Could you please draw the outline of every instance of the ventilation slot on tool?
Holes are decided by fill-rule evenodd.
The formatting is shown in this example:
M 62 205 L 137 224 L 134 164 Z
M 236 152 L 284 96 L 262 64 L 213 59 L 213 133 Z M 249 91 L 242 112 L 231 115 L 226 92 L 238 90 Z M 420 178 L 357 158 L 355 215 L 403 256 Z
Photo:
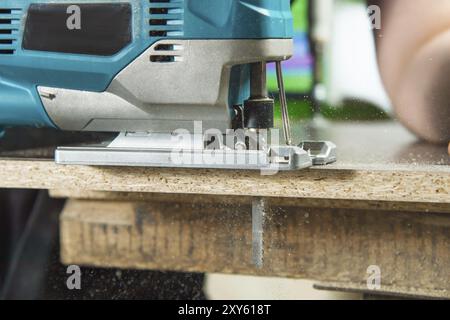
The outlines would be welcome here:
M 184 60 L 182 55 L 183 51 L 183 47 L 181 44 L 169 43 L 163 43 L 157 45 L 153 50 L 150 56 L 150 61 L 156 63 L 162 63 L 179 62 Z
M 21 9 L 10 9 L 0 8 L 0 55 L 11 55 L 15 53 L 17 46 L 17 37 L 19 29 L 21 16 Z
M 184 16 L 183 14 L 184 0 L 149 0 L 149 37 L 158 38 L 179 37 L 184 35 L 183 29 L 184 25 Z

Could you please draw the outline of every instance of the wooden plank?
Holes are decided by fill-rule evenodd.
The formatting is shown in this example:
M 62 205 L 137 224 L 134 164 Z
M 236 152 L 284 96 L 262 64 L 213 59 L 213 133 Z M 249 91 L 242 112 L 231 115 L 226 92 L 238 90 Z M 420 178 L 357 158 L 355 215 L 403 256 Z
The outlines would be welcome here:
M 12 188 L 63 189 L 102 191 L 137 192 L 199 194 L 300 198 L 339 199 L 434 203 L 450 203 L 450 167 L 443 167 L 439 170 L 431 171 L 346 170 L 327 167 L 291 172 L 282 172 L 274 176 L 264 176 L 257 172 L 224 170 L 166 169 L 155 168 L 68 166 L 57 165 L 50 161 L 0 160 L 0 187 Z
M 50 190 L 50 196 L 56 198 L 66 198 L 86 200 L 136 201 L 155 202 L 172 202 L 202 204 L 231 205 L 236 205 L 251 204 L 253 197 L 245 196 L 221 196 L 206 194 L 199 195 L 195 194 L 173 194 L 130 192 L 115 192 L 93 191 L 61 189 Z M 271 202 L 273 205 L 293 207 L 328 208 L 350 209 L 403 211 L 408 212 L 431 212 L 450 213 L 450 205 L 447 203 L 437 203 L 429 202 L 425 203 L 415 202 L 376 201 L 360 200 L 332 199 L 271 197 Z
M 367 268 L 371 265 L 380 266 L 382 290 L 418 295 L 450 298 L 450 218 L 448 214 L 428 213 L 414 213 L 362 210 L 286 207 L 272 206 L 265 232 L 265 247 L 264 268 L 256 269 L 251 262 L 251 207 L 245 204 L 223 206 L 212 204 L 124 202 L 69 200 L 61 218 L 61 250 L 64 263 L 94 266 L 202 272 L 231 273 L 302 278 L 328 282 L 351 283 L 365 286 L 367 277 Z
M 422 289 L 418 291 L 411 289 L 405 291 L 395 286 L 385 287 L 383 289 L 375 290 L 368 290 L 367 285 L 362 285 L 358 283 L 346 282 L 318 282 L 313 285 L 314 289 L 320 290 L 352 293 L 357 294 L 362 294 L 364 300 L 378 300 L 413 299 L 447 298 L 438 293 Z

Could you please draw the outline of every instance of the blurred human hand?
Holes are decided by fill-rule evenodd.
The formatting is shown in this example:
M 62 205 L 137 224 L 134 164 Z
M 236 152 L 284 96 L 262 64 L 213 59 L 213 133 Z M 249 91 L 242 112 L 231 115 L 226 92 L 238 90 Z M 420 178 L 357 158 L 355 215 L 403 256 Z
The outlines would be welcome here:
M 450 86 L 450 0 L 433 0 L 431 6 L 429 0 L 369 0 L 369 4 L 380 5 L 382 12 L 382 27 L 376 33 L 379 66 L 386 89 L 393 103 L 394 110 L 400 122 L 421 138 L 431 142 L 446 144 L 450 139 Z

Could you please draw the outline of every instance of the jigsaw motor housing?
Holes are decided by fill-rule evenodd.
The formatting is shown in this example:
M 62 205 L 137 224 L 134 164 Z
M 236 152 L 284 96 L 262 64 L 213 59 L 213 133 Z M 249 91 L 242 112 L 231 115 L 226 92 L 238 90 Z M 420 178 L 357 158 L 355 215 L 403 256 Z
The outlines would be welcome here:
M 250 67 L 252 63 L 287 60 L 293 53 L 293 26 L 289 0 L 81 0 L 74 1 L 33 0 L 2 0 L 0 4 L 0 127 L 15 126 L 53 127 L 65 130 L 118 132 L 125 131 L 170 132 L 178 128 L 192 129 L 193 121 L 203 121 L 203 126 L 225 130 L 231 127 L 235 116 L 234 106 L 243 104 L 250 94 Z

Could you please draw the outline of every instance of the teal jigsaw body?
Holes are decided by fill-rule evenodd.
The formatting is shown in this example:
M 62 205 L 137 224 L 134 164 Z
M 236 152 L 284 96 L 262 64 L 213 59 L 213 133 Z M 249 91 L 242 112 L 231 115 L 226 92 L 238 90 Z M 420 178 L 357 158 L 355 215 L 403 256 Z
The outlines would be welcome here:
M 199 39 L 203 40 L 216 39 L 285 39 L 292 38 L 293 30 L 289 0 L 172 0 L 161 1 L 143 0 L 94 0 L 59 1 L 49 0 L 2 0 L 0 4 L 0 127 L 15 126 L 58 127 L 45 110 L 37 90 L 37 86 L 52 87 L 83 91 L 102 92 L 110 85 L 113 78 L 153 44 L 162 39 Z M 129 4 L 131 13 L 131 41 L 116 53 L 103 55 L 27 49 L 24 46 L 24 35 L 27 31 L 30 7 L 51 5 L 56 3 L 61 5 L 106 4 Z M 243 95 L 237 87 L 248 77 L 245 65 L 233 69 L 230 99 L 242 101 Z M 163 27 L 148 22 L 154 19 L 168 21 Z M 102 21 L 106 28 L 116 21 Z M 157 8 L 165 8 L 163 12 Z

